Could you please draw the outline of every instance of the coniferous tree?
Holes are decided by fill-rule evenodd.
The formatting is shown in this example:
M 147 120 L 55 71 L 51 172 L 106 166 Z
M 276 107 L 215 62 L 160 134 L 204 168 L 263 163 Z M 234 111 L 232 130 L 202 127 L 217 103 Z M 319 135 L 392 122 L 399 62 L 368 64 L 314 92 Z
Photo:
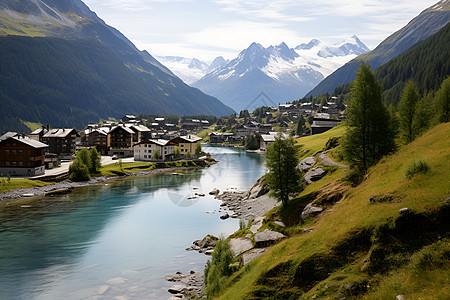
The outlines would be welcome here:
M 300 115 L 297 125 L 297 130 L 296 132 L 298 136 L 301 136 L 302 135 L 304 131 L 305 120 L 302 115 L 301 117 Z
M 98 173 L 101 167 L 101 156 L 99 152 L 97 151 L 96 147 L 94 147 L 89 151 L 91 164 L 91 169 L 89 170 L 91 174 L 95 174 Z
M 369 66 L 362 62 L 351 90 L 351 98 L 346 112 L 347 116 L 347 131 L 343 138 L 343 153 L 352 168 L 361 174 L 366 172 L 369 167 L 375 164 L 385 155 L 391 152 L 395 149 L 394 136 L 389 112 L 382 102 L 381 88 Z
M 297 154 L 300 149 L 292 138 L 286 139 L 282 139 L 281 136 L 277 136 L 274 142 L 267 147 L 266 164 L 268 171 L 266 175 L 266 181 L 269 187 L 273 192 L 274 196 L 281 201 L 286 206 L 289 200 L 289 195 L 293 193 L 301 190 L 300 181 L 301 181 L 300 172 L 296 167 L 298 164 Z
M 420 98 L 416 85 L 411 81 L 409 81 L 404 88 L 401 96 L 399 105 L 398 109 L 400 116 L 400 129 L 401 137 L 404 143 L 407 144 L 413 141 L 415 137 L 415 132 L 413 128 L 413 121 L 416 109 L 416 105 Z
M 434 93 L 430 92 L 420 99 L 416 104 L 415 113 L 413 119 L 413 132 L 416 137 L 420 135 L 423 132 L 430 127 L 431 122 L 433 115 L 432 105 L 433 103 L 433 94 Z
M 450 120 L 450 77 L 449 77 L 443 81 L 440 88 L 439 89 L 436 94 L 435 99 L 437 116 L 438 122 L 449 122 Z

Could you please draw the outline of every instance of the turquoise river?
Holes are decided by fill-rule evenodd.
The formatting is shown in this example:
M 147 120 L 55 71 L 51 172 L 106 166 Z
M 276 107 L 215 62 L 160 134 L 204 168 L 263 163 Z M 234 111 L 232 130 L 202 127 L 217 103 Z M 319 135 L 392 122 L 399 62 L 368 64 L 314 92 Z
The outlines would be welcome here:
M 112 181 L 96 187 L 82 188 L 58 197 L 43 197 L 26 206 L 9 211 L 0 211 L 0 299 L 108 299 L 97 296 L 99 289 L 106 286 L 116 289 L 124 299 L 169 299 L 167 290 L 173 283 L 165 281 L 164 276 L 179 271 L 187 273 L 191 270 L 202 271 L 208 257 L 200 253 L 185 250 L 195 240 L 210 234 L 227 236 L 238 229 L 240 220 L 234 219 L 221 220 L 218 213 L 220 202 L 207 194 L 215 187 L 221 190 L 234 189 L 242 190 L 250 188 L 264 172 L 264 156 L 229 147 L 208 147 L 203 148 L 220 162 L 208 168 L 185 172 L 181 175 L 166 174 L 131 178 L 126 180 Z M 190 199 L 195 193 L 205 193 L 205 197 Z

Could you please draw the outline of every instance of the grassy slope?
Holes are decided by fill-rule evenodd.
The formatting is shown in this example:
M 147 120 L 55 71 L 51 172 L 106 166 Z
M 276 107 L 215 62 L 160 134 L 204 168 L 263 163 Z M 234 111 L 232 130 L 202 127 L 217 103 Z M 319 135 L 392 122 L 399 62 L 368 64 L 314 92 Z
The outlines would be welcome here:
M 302 151 L 309 150 L 301 153 L 300 159 L 306 158 L 306 157 L 310 156 L 316 152 L 322 150 L 329 138 L 334 137 L 341 137 L 345 132 L 345 125 L 339 125 L 321 134 L 313 135 L 299 138 L 296 140 L 298 144 L 302 146 Z
M 437 253 L 444 251 L 448 256 L 449 246 L 448 239 L 438 242 L 415 253 L 408 264 L 387 274 L 371 277 L 365 272 L 361 271 L 362 257 L 354 257 L 355 261 L 335 271 L 326 279 L 316 284 L 304 294 L 295 289 L 291 283 L 294 275 L 289 271 L 278 273 L 270 282 L 270 286 L 264 286 L 264 278 L 269 270 L 274 270 L 285 262 L 293 266 L 297 266 L 312 255 L 329 252 L 336 244 L 356 231 L 377 226 L 381 223 L 399 216 L 399 209 L 406 207 L 416 212 L 422 212 L 443 206 L 450 192 L 450 124 L 441 124 L 422 136 L 412 143 L 402 148 L 395 154 L 382 160 L 379 164 L 371 169 L 367 180 L 357 187 L 347 192 L 343 200 L 334 206 L 332 211 L 322 215 L 317 222 L 305 224 L 314 229 L 311 233 L 296 235 L 273 247 L 269 253 L 251 263 L 232 276 L 229 288 L 221 295 L 220 299 L 239 299 L 252 298 L 256 295 L 264 295 L 265 290 L 275 290 L 288 292 L 293 291 L 294 295 L 310 299 L 314 295 L 320 298 L 337 298 L 343 285 L 364 278 L 375 280 L 376 284 L 366 286 L 368 290 L 364 297 L 371 299 L 394 299 L 396 295 L 403 293 L 415 299 L 444 299 L 448 294 L 448 263 L 436 268 L 426 268 L 418 274 L 414 263 L 421 260 L 423 252 Z M 432 169 L 425 175 L 417 175 L 408 181 L 404 176 L 404 168 L 410 161 L 421 158 L 427 161 Z M 369 197 L 373 195 L 393 193 L 400 202 L 369 204 Z M 436 248 L 434 252 L 427 248 Z M 336 128 L 335 133 L 342 129 Z M 324 291 L 325 283 L 328 290 Z
M 52 182 L 44 182 L 36 180 L 24 179 L 19 179 L 11 178 L 10 183 L 8 183 L 6 178 L 4 177 L 0 179 L 0 193 L 6 192 L 12 190 L 26 188 L 39 187 L 47 185 L 52 184 Z

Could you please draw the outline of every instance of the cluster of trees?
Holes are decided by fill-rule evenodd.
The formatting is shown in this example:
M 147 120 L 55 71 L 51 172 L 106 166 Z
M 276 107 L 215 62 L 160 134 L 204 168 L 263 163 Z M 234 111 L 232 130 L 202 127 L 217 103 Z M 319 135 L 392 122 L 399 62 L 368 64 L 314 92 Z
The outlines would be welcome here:
M 101 156 L 99 152 L 98 152 L 95 147 L 89 150 L 85 149 L 81 149 L 81 150 L 77 152 L 76 157 L 72 163 L 69 168 L 69 179 L 73 181 L 89 181 L 91 175 L 97 174 L 100 170 L 101 166 Z
M 256 150 L 260 148 L 259 140 L 257 136 L 253 135 L 250 135 L 245 138 L 243 143 L 245 147 L 245 149 L 250 150 Z
M 413 141 L 416 137 L 421 135 L 426 130 L 432 126 L 442 122 L 449 122 L 450 106 L 450 77 L 443 81 L 440 88 L 436 93 L 430 92 L 421 97 L 417 86 L 411 79 L 406 85 L 402 92 L 398 106 L 399 125 L 400 135 L 403 143 L 407 144 Z
M 367 169 L 377 163 L 383 156 L 395 151 L 396 147 L 394 140 L 398 132 L 404 144 L 412 142 L 415 138 L 427 129 L 440 122 L 448 122 L 450 111 L 450 78 L 445 79 L 442 83 L 440 88 L 435 95 L 431 91 L 422 98 L 415 83 L 410 80 L 403 90 L 397 109 L 389 111 L 382 100 L 381 86 L 368 65 L 361 63 L 356 79 L 353 83 L 350 100 L 346 111 L 347 117 L 347 131 L 343 138 L 342 146 L 344 156 L 355 173 L 361 175 L 365 173 Z

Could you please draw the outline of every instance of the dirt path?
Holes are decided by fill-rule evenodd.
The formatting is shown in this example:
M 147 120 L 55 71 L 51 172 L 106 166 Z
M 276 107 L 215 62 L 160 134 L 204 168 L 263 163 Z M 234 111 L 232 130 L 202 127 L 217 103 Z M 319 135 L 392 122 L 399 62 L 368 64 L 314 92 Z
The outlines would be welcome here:
M 327 155 L 328 151 L 323 151 L 325 152 L 320 153 L 319 157 L 319 161 L 322 163 L 326 165 L 336 166 L 340 168 L 348 169 L 348 166 L 343 165 L 338 163 L 334 161 L 329 157 Z

